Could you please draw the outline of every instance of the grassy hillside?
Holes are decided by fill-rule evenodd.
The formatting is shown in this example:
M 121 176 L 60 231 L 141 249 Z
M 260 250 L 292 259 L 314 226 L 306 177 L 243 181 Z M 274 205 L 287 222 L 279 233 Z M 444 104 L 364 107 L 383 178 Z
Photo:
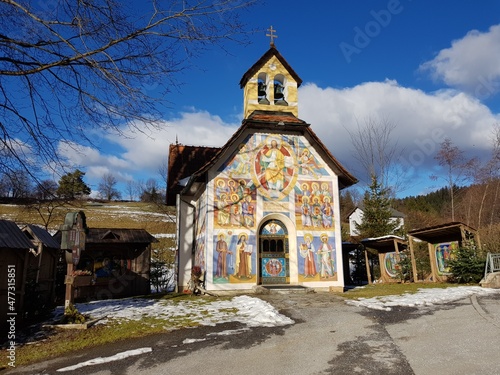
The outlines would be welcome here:
M 88 202 L 75 202 L 74 204 L 56 208 L 53 212 L 47 229 L 52 233 L 58 230 L 63 223 L 66 213 L 71 212 L 84 211 L 87 221 L 87 226 L 91 228 L 133 228 L 144 229 L 153 234 L 171 234 L 175 233 L 175 211 L 170 211 L 160 212 L 156 205 L 140 202 L 112 202 L 108 203 Z M 48 211 L 45 206 L 37 208 L 33 206 L 27 205 L 0 204 L 0 219 L 10 220 L 15 222 L 20 225 L 25 224 L 35 224 L 43 226 L 49 215 Z

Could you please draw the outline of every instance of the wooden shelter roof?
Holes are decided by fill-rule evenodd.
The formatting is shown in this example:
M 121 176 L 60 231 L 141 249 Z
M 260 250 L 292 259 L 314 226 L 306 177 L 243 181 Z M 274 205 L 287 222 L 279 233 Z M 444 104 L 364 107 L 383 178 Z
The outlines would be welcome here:
M 89 228 L 86 237 L 86 243 L 130 243 L 145 244 L 157 242 L 156 238 L 143 229 L 129 229 L 107 228 Z
M 477 232 L 475 228 L 470 227 L 463 223 L 459 222 L 450 222 L 443 224 L 417 229 L 412 230 L 408 232 L 408 235 L 427 242 L 432 243 L 436 243 L 448 241 L 462 241 L 462 230 L 473 233 Z
M 375 250 L 382 253 L 387 252 L 391 252 L 396 251 L 397 246 L 398 251 L 402 251 L 406 249 L 407 245 L 407 241 L 399 236 L 391 235 L 387 236 L 380 237 L 374 238 L 370 238 L 361 240 L 362 244 L 367 247 Z
M 148 232 L 143 229 L 115 228 L 88 228 L 85 241 L 86 244 L 122 244 L 126 243 L 141 244 L 148 244 L 158 242 L 158 240 Z M 60 241 L 61 237 L 61 231 L 58 231 L 54 236 L 55 239 Z
M 53 249 L 59 249 L 60 245 L 48 231 L 38 226 L 32 224 L 28 224 L 24 229 L 23 227 L 23 232 L 27 232 L 37 240 L 41 242 L 45 247 Z
M 16 223 L 8 220 L 0 220 L 0 248 L 25 249 L 29 249 L 34 247 L 34 245 L 23 232 Z

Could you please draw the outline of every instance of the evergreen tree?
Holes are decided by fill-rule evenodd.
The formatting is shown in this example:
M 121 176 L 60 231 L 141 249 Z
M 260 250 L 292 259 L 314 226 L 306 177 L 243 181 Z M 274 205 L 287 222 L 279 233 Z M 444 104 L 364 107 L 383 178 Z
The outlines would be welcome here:
M 392 215 L 390 195 L 389 197 L 390 190 L 382 186 L 379 182 L 377 176 L 372 175 L 372 181 L 368 191 L 365 192 L 363 203 L 363 219 L 361 224 L 356 224 L 357 229 L 360 234 L 361 238 L 370 238 L 393 234 L 399 226 L 399 222 L 391 219 Z
M 62 176 L 59 182 L 59 186 L 56 192 L 58 196 L 63 197 L 67 199 L 74 199 L 79 196 L 88 195 L 91 193 L 91 189 L 83 180 L 85 173 L 77 169 L 72 173 L 68 173 Z

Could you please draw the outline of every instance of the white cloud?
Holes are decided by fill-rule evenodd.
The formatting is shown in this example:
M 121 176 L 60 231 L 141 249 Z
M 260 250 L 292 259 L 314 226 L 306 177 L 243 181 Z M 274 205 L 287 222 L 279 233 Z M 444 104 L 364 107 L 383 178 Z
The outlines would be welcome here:
M 489 152 L 491 131 L 494 123 L 500 121 L 500 116 L 492 114 L 490 110 L 476 99 L 466 94 L 457 91 L 445 90 L 429 94 L 422 91 L 400 86 L 395 81 L 387 80 L 383 82 L 368 82 L 346 89 L 321 88 L 314 84 L 306 84 L 301 87 L 299 95 L 300 104 L 299 117 L 311 124 L 312 128 L 338 160 L 359 178 L 363 179 L 362 172 L 354 162 L 353 153 L 349 132 L 357 128 L 358 121 L 361 125 L 369 118 L 379 121 L 386 120 L 396 125 L 392 135 L 393 141 L 406 150 L 404 156 L 400 161 L 413 178 L 412 185 L 427 182 L 431 169 L 436 163 L 433 156 L 446 136 L 457 146 L 470 154 L 481 156 Z
M 449 136 L 455 145 L 475 156 L 486 155 L 489 151 L 491 131 L 494 123 L 500 121 L 500 116 L 471 96 L 458 91 L 444 90 L 433 93 L 426 93 L 420 90 L 400 86 L 396 81 L 387 80 L 383 82 L 369 82 L 345 89 L 323 88 L 311 83 L 302 85 L 299 94 L 299 117 L 311 124 L 313 131 L 319 136 L 335 157 L 359 179 L 363 179 L 362 172 L 354 162 L 350 136 L 348 130 L 356 129 L 358 121 L 362 125 L 367 119 L 386 120 L 396 125 L 392 135 L 394 140 L 407 150 L 400 162 L 412 177 L 412 185 L 429 184 L 430 171 L 436 164 L 434 156 L 444 138 Z M 169 144 L 175 143 L 176 137 L 181 144 L 222 147 L 241 124 L 227 124 L 219 117 L 204 111 L 180 113 L 178 118 L 162 122 L 159 131 L 133 132 L 124 128 L 125 137 L 109 139 L 119 151 L 111 153 L 104 148 L 100 151 L 86 147 L 79 154 L 67 149 L 66 155 L 76 164 L 86 166 L 87 176 L 96 187 L 104 172 L 110 172 L 123 181 L 133 175 L 135 180 L 151 177 L 158 178 L 158 168 L 167 157 Z
M 420 69 L 423 71 L 429 71 L 434 79 L 442 81 L 451 87 L 455 87 L 468 92 L 477 97 L 482 98 L 491 96 L 500 90 L 500 25 L 494 25 L 486 32 L 480 32 L 476 30 L 471 31 L 461 39 L 453 41 L 451 47 L 440 51 L 435 58 L 421 65 Z
M 79 167 L 86 172 L 85 180 L 91 187 L 93 191 L 97 189 L 98 184 L 105 173 L 111 173 L 120 182 L 131 180 L 146 180 L 150 178 L 159 179 L 159 171 L 161 164 L 167 159 L 169 145 L 178 141 L 183 144 L 220 147 L 225 144 L 237 129 L 238 124 L 225 124 L 220 117 L 212 115 L 205 111 L 193 111 L 180 113 L 178 118 L 158 123 L 155 129 L 140 123 L 132 123 L 122 129 L 123 135 L 119 137 L 108 135 L 104 137 L 99 137 L 99 149 L 81 145 L 60 143 L 59 148 L 60 155 L 66 159 L 70 168 Z

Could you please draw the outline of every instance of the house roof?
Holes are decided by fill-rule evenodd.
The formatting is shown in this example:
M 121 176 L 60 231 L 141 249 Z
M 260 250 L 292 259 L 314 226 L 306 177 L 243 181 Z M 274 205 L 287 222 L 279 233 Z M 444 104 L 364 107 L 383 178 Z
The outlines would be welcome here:
M 297 83 L 297 87 L 301 86 L 302 80 L 278 51 L 273 44 L 270 49 L 251 67 L 244 74 L 240 81 L 240 88 L 243 88 L 251 77 L 253 77 L 264 65 L 268 60 L 274 56 L 276 57 L 295 80 Z
M 245 131 L 249 129 L 257 131 L 269 131 L 279 134 L 296 133 L 294 134 L 308 135 L 316 145 L 316 148 L 322 151 L 326 157 L 326 161 L 339 177 L 340 189 L 353 185 L 358 181 L 354 176 L 349 173 L 331 153 L 316 134 L 312 130 L 309 124 L 288 112 L 260 111 L 254 111 L 248 118 L 244 119 L 242 125 L 233 135 L 222 148 L 218 149 L 210 160 L 209 160 L 197 171 L 192 176 L 189 180 L 188 185 L 181 190 L 186 192 L 194 182 L 200 182 L 204 181 L 204 175 L 231 147 L 240 137 Z
M 48 231 L 38 226 L 32 224 L 28 224 L 24 229 L 23 227 L 23 232 L 28 231 L 31 235 L 35 237 L 35 239 L 41 242 L 45 247 L 55 249 L 59 249 L 60 245 Z
M 11 221 L 5 220 L 0 220 L 0 248 L 25 249 L 29 249 L 34 247 L 34 245 L 17 225 L 17 224 Z
M 405 214 L 399 211 L 392 208 L 390 208 L 391 212 L 391 217 L 405 218 L 406 216 Z M 360 209 L 362 211 L 364 211 L 363 205 L 361 203 L 360 205 L 355 207 L 349 212 L 347 216 L 348 218 L 358 209 Z
M 176 195 L 182 191 L 183 185 L 181 180 L 189 177 L 197 171 L 220 150 L 220 148 L 210 147 L 188 146 L 176 143 L 170 145 L 169 150 L 167 180 L 167 195 L 166 193 L 167 206 L 175 206 L 176 202 Z
M 417 229 L 412 230 L 408 232 L 408 235 L 427 242 L 432 243 L 437 243 L 443 241 L 462 241 L 462 230 L 472 233 L 477 233 L 476 229 L 473 228 L 463 223 L 459 222 L 450 222 L 443 224 Z

